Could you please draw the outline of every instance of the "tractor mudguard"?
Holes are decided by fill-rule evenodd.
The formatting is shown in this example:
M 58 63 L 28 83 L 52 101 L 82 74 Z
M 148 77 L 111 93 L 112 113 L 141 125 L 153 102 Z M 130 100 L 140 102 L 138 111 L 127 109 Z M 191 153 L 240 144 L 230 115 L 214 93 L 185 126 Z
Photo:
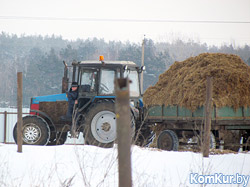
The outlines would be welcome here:
M 56 131 L 56 128 L 52 120 L 46 113 L 39 110 L 30 110 L 30 112 L 32 112 L 36 114 L 40 114 L 40 118 L 41 116 L 45 118 L 44 119 L 48 121 L 49 122 L 48 125 L 50 126 L 51 130 L 52 131 Z

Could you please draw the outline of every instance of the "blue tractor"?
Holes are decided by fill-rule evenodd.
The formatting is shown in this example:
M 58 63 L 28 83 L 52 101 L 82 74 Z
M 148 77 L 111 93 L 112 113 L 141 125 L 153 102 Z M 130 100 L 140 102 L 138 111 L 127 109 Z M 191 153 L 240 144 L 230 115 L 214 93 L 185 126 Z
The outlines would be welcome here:
M 23 117 L 23 126 L 22 130 L 23 144 L 34 145 L 53 145 L 64 144 L 68 136 L 75 138 L 78 137 L 80 132 L 83 132 L 85 144 L 94 145 L 102 147 L 112 147 L 116 138 L 115 92 L 114 83 L 115 78 L 123 78 L 128 77 L 131 81 L 130 87 L 131 119 L 132 137 L 140 137 L 137 131 L 142 129 L 140 126 L 142 119 L 142 109 L 143 105 L 141 97 L 140 78 L 140 73 L 146 68 L 142 67 L 139 67 L 134 63 L 130 61 L 104 61 L 101 57 L 99 61 L 90 61 L 72 62 L 72 66 L 68 66 L 64 61 L 64 75 L 62 81 L 62 93 L 55 95 L 39 96 L 31 98 L 30 111 L 30 115 Z M 60 118 L 66 114 L 68 106 L 68 100 L 67 96 L 68 86 L 72 82 L 77 82 L 78 86 L 78 104 L 74 106 L 72 121 L 63 120 Z M 13 131 L 14 140 L 17 142 L 17 124 L 16 124 Z M 70 81 L 67 74 L 71 74 L 72 79 Z M 72 70 L 69 73 L 69 68 Z

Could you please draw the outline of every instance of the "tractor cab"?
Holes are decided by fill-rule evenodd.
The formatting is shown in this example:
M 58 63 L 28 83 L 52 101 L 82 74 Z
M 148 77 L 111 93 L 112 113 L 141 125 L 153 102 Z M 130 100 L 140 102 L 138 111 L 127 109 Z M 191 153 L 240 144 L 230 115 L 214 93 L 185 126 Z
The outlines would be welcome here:
M 73 69 L 72 78 L 72 82 L 77 82 L 79 87 L 78 90 L 78 108 L 81 112 L 88 108 L 88 105 L 99 100 L 110 99 L 115 99 L 115 88 L 114 86 L 115 78 L 124 78 L 128 77 L 131 82 L 130 87 L 130 92 L 131 102 L 136 105 L 137 105 L 141 96 L 141 90 L 140 86 L 139 75 L 144 69 L 144 67 L 138 67 L 134 62 L 128 61 L 104 61 L 102 57 L 100 57 L 100 61 L 89 61 L 73 62 L 72 65 Z M 63 80 L 67 80 L 67 78 L 63 78 Z M 65 91 L 68 89 L 64 89 L 64 93 Z
M 115 103 L 115 78 L 124 78 L 128 77 L 131 83 L 130 86 L 131 119 L 131 128 L 134 136 L 136 125 L 136 121 L 138 121 L 140 114 L 138 109 L 141 104 L 141 90 L 140 86 L 139 75 L 144 69 L 144 67 L 139 67 L 134 63 L 130 61 L 104 61 L 102 56 L 99 61 L 89 61 L 73 62 L 72 65 L 73 69 L 72 78 L 72 82 L 78 82 L 78 104 L 74 111 L 72 123 L 71 134 L 74 136 L 75 129 L 80 129 L 83 133 L 85 144 L 96 145 L 102 147 L 108 147 L 112 146 L 116 138 L 116 126 Z M 63 78 L 63 80 L 67 80 L 67 78 Z

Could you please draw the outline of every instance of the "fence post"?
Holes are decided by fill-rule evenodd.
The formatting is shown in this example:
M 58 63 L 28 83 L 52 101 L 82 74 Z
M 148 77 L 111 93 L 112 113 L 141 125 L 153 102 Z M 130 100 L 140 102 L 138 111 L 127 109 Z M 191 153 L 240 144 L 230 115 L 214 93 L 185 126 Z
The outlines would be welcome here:
M 132 186 L 131 167 L 131 154 L 130 150 L 131 146 L 131 119 L 129 100 L 129 80 L 124 78 L 120 78 L 122 79 L 115 79 L 116 100 L 115 104 L 116 114 L 117 131 L 118 149 L 118 160 L 119 182 L 119 187 L 130 187 Z
M 21 153 L 22 151 L 22 124 L 23 126 L 22 121 L 22 104 L 23 92 L 22 88 L 23 90 L 22 77 L 22 72 L 18 72 L 17 75 L 17 105 L 18 113 L 17 118 L 18 116 L 17 120 L 18 118 L 17 125 L 17 138 L 18 148 L 17 152 Z
M 212 89 L 213 91 L 212 84 L 212 77 L 207 77 L 206 92 L 206 98 L 205 115 L 205 120 L 204 137 L 203 155 L 203 157 L 209 157 L 210 140 L 211 126 L 211 117 L 212 99 Z
M 7 127 L 7 111 L 5 111 L 4 114 L 4 143 L 6 143 L 7 131 L 6 133 Z

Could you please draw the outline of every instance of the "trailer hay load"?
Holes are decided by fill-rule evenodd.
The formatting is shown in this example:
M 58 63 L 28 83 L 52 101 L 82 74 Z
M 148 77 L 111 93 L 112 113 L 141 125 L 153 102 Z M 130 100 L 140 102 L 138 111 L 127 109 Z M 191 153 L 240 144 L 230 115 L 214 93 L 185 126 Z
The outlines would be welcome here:
M 250 133 L 250 67 L 237 55 L 217 53 L 204 53 L 194 57 L 189 58 L 181 62 L 175 62 L 167 71 L 160 75 L 158 82 L 153 86 L 149 87 L 146 91 L 143 97 L 144 104 L 147 109 L 148 115 L 147 119 L 148 123 L 158 123 L 154 128 L 157 135 L 163 130 L 172 131 L 166 135 L 168 138 L 174 140 L 168 145 L 168 149 L 174 146 L 174 141 L 177 137 L 181 140 L 189 141 L 190 137 L 201 133 L 204 120 L 204 107 L 206 98 L 206 80 L 207 76 L 213 77 L 213 96 L 212 131 L 211 138 L 213 142 L 210 144 L 219 145 L 222 141 L 225 148 L 237 151 L 239 149 L 241 136 L 246 144 Z M 163 146 L 159 137 L 158 146 Z

